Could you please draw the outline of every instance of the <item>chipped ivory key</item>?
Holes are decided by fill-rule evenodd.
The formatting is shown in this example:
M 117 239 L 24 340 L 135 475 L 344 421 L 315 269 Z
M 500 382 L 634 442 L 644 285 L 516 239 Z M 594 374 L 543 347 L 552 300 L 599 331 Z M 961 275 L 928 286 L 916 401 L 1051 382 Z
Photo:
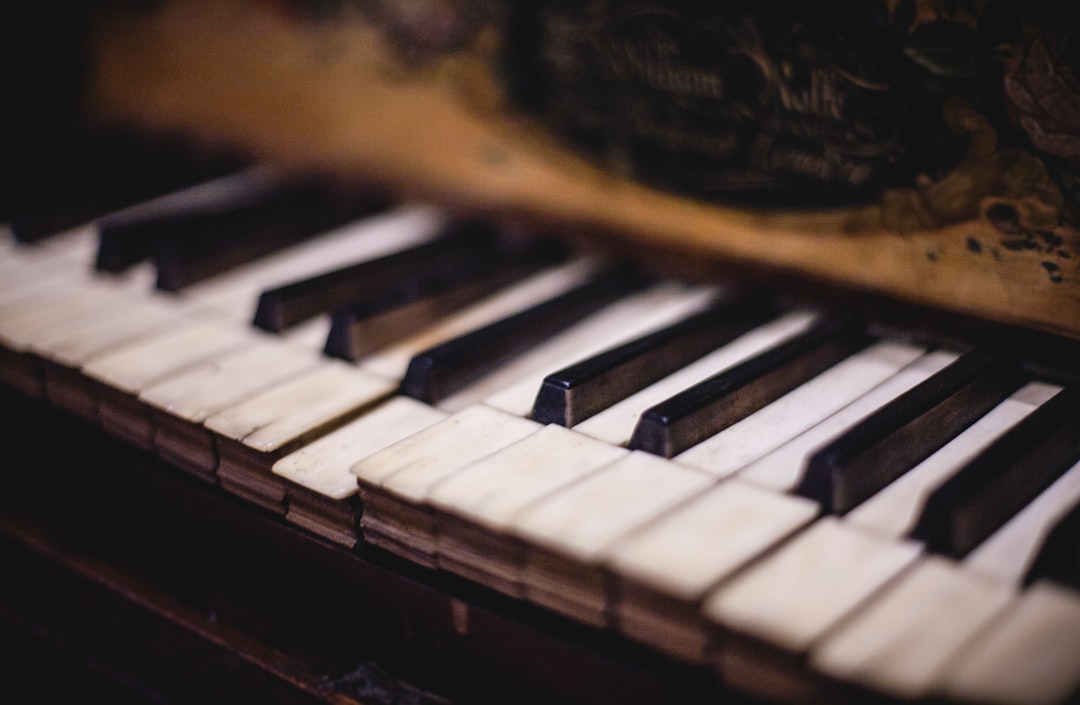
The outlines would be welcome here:
M 429 491 L 436 483 L 467 465 L 540 430 L 541 424 L 477 404 L 355 463 L 351 470 L 358 480 L 362 506 L 361 526 L 363 539 L 429 567 L 436 566 L 435 521 L 427 502 Z
M 285 456 L 273 464 L 271 471 L 286 480 L 287 520 L 309 529 L 333 541 L 351 547 L 356 544 L 359 510 L 357 479 L 351 469 L 356 460 L 372 454 L 446 418 L 445 412 L 407 397 L 397 396 L 323 437 Z
M 337 428 L 392 394 L 395 383 L 338 361 L 328 361 L 209 417 L 205 422 L 206 427 L 217 435 L 219 462 L 217 471 L 223 487 L 282 514 L 285 510 L 285 481 L 270 471 L 274 462 L 304 444 Z
M 437 559 L 439 567 L 471 579 L 510 595 L 521 596 L 521 569 L 526 546 L 511 535 L 517 515 L 531 504 L 630 452 L 553 424 L 450 475 L 433 486 L 427 498 L 434 511 L 437 528 Z
M 698 611 L 699 602 L 715 585 L 813 519 L 819 510 L 816 503 L 797 497 L 781 495 L 732 480 L 726 480 L 616 543 L 606 554 L 606 563 L 616 576 L 616 626 L 622 633 L 685 659 L 698 660 L 703 658 L 708 636 L 706 626 Z
M 515 517 L 513 533 L 528 545 L 522 574 L 525 596 L 532 601 L 597 626 L 606 626 L 610 618 L 611 600 L 610 587 L 603 565 L 606 550 L 624 536 L 714 483 L 715 479 L 707 474 L 643 452 L 631 452 L 610 465 L 540 500 Z

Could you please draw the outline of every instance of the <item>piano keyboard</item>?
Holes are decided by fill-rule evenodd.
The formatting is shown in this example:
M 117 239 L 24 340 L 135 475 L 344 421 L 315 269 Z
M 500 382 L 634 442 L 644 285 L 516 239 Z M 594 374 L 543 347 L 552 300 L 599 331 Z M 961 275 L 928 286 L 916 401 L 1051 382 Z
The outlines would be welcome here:
M 405 203 L 328 224 L 241 262 L 221 222 L 248 199 L 261 173 L 228 177 L 242 184 L 213 208 L 186 192 L 28 243 L 9 228 L 0 243 L 0 374 L 8 385 L 100 425 L 105 432 L 159 455 L 180 470 L 346 549 L 370 545 L 646 646 L 675 659 L 711 668 L 719 684 L 794 703 L 874 697 L 956 702 L 1059 703 L 1080 694 L 1080 579 L 1076 517 L 1080 501 L 1080 367 L 1042 365 L 1021 345 L 968 343 L 881 325 L 858 309 L 786 303 L 767 292 L 731 284 L 686 283 L 559 245 L 548 247 L 456 219 L 426 204 Z M 184 249 L 185 225 L 208 229 L 235 261 L 214 270 Z M 120 265 L 101 271 L 108 247 Z M 165 277 L 166 267 L 203 274 Z

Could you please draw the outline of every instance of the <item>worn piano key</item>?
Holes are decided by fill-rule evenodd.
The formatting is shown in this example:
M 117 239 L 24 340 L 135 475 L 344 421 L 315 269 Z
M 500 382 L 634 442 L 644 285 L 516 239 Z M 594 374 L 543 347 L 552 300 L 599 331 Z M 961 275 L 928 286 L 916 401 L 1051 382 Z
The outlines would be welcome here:
M 109 214 L 97 220 L 99 240 L 93 267 L 99 271 L 117 273 L 138 263 L 150 260 L 160 247 L 162 239 L 175 235 L 175 219 L 186 215 L 219 213 L 241 204 L 250 204 L 262 197 L 271 197 L 284 185 L 286 176 L 265 168 L 254 167 L 223 176 L 139 203 Z
M 407 397 L 395 396 L 358 418 L 275 462 L 271 471 L 286 480 L 287 520 L 344 546 L 353 547 L 358 541 L 358 524 L 360 513 L 357 480 L 351 469 L 356 460 L 372 454 L 446 418 L 447 413 Z
M 395 383 L 338 361 L 328 360 L 210 416 L 205 422 L 206 428 L 215 433 L 218 455 L 217 476 L 222 487 L 277 513 L 285 514 L 285 480 L 271 472 L 274 462 L 319 437 L 336 429 L 387 398 L 394 391 Z
M 601 265 L 596 259 L 576 258 L 565 264 L 550 268 L 448 317 L 443 321 L 400 342 L 393 344 L 358 361 L 364 368 L 390 378 L 402 379 L 413 357 L 428 348 L 518 313 L 579 286 L 592 277 Z
M 740 336 L 727 344 L 655 383 L 599 412 L 575 426 L 575 430 L 616 445 L 628 445 L 637 420 L 645 410 L 697 383 L 783 342 L 805 330 L 814 321 L 814 314 L 807 311 L 796 311 L 781 315 Z
M 957 354 L 944 351 L 933 351 L 919 357 L 883 382 L 827 418 L 766 455 L 742 468 L 738 473 L 740 479 L 781 491 L 792 491 L 804 476 L 808 460 L 818 448 L 844 433 L 853 425 L 877 412 L 880 408 L 942 370 L 957 359 Z
M 140 339 L 164 332 L 169 327 L 184 325 L 184 321 L 197 319 L 202 313 L 174 300 L 158 296 L 138 297 L 133 296 L 119 299 L 94 314 L 50 331 L 42 331 L 30 345 L 30 351 L 40 360 L 43 377 L 45 398 L 59 407 L 92 421 L 98 421 L 98 385 L 83 373 L 82 368 L 88 361 Z
M 455 410 L 469 404 L 481 402 L 515 415 L 528 416 L 544 377 L 551 371 L 652 332 L 700 308 L 716 294 L 713 288 L 690 286 L 674 281 L 664 280 L 624 297 L 583 319 L 488 373 L 474 383 L 440 402 L 440 406 Z
M 334 311 L 325 351 L 328 355 L 354 361 L 435 324 L 447 316 L 541 270 L 564 258 L 564 253 L 552 243 L 537 243 L 533 246 L 501 247 L 494 242 L 477 242 L 474 250 L 470 245 L 449 255 L 435 255 L 417 271 L 390 278 Z M 366 276 L 365 286 L 376 284 L 385 273 L 374 261 L 380 277 Z
M 261 292 L 254 318 L 254 325 L 268 331 L 280 331 L 320 313 L 348 307 L 374 299 L 406 283 L 422 288 L 428 281 L 441 282 L 459 269 L 466 278 L 470 271 L 489 271 L 499 255 L 495 230 L 479 224 L 457 223 L 430 241 L 380 257 L 330 269 L 309 278 L 288 282 Z
M 1080 590 L 1080 503 L 1076 503 L 1069 511 L 1062 515 L 1047 533 L 1038 550 L 1024 579 L 1026 584 L 1046 579 Z
M 77 329 L 94 320 L 102 309 L 107 310 L 134 292 L 132 285 L 139 281 L 118 282 L 112 281 L 70 281 L 67 276 L 48 278 L 40 287 L 34 287 L 32 296 L 22 297 L 0 304 L 0 343 L 3 351 L 0 355 L 0 375 L 29 395 L 40 396 L 44 393 L 44 379 L 39 360 L 30 350 L 38 340 L 67 329 Z
M 1053 526 L 1072 509 L 1080 504 L 1080 462 L 1077 462 L 1008 521 L 963 558 L 963 565 L 967 570 L 979 573 L 1003 582 L 1021 583 L 1032 567 L 1044 540 L 1052 530 Z
M 1033 382 L 1026 385 L 1001 403 L 943 447 L 846 515 L 846 521 L 876 533 L 896 537 L 904 536 L 913 528 L 929 494 L 946 479 L 991 444 L 995 439 L 1060 391 L 1060 387 L 1039 382 Z
M 780 495 L 729 478 L 612 545 L 605 553 L 605 562 L 615 577 L 615 626 L 621 633 L 692 663 L 704 660 L 710 634 L 699 612 L 701 600 L 719 583 L 810 522 L 820 512 L 816 504 L 803 498 Z
M 356 462 L 351 469 L 358 482 L 362 506 L 361 529 L 364 540 L 432 568 L 436 567 L 436 530 L 434 516 L 427 504 L 428 492 L 438 481 L 465 466 L 539 430 L 541 424 L 480 405 L 456 413 L 442 421 Z
M 721 477 L 732 474 L 798 436 L 886 381 L 924 354 L 923 347 L 899 341 L 880 341 L 856 352 L 780 398 L 677 456 L 677 461 L 698 467 Z
M 236 327 L 234 320 L 205 313 L 184 319 L 154 335 L 144 337 L 87 361 L 82 369 L 87 378 L 96 382 L 99 398 L 99 417 L 103 429 L 149 451 L 153 448 L 153 427 L 149 411 L 138 399 L 138 394 L 152 384 L 202 362 L 216 358 L 247 343 L 253 333 L 246 329 Z
M 461 390 L 482 376 L 493 367 L 512 359 L 584 317 L 599 310 L 604 306 L 642 286 L 644 282 L 642 275 L 635 270 L 616 267 L 600 273 L 597 277 L 575 289 L 553 298 L 515 315 L 440 344 L 418 354 L 411 360 L 401 386 L 402 393 L 427 403 L 435 403 Z
M 666 457 L 672 457 L 735 423 L 785 394 L 869 343 L 862 321 L 853 315 L 822 320 L 804 334 L 733 368 L 706 380 L 645 411 L 639 420 L 630 442 L 630 447 Z
M 163 458 L 206 479 L 214 479 L 218 461 L 213 433 L 202 425 L 208 418 L 295 376 L 311 370 L 323 362 L 315 351 L 254 334 L 246 345 L 172 375 L 142 390 L 137 397 L 151 409 L 151 423 L 154 429 L 154 446 Z
M 290 184 L 266 200 L 240 206 L 220 213 L 187 214 L 168 218 L 167 232 L 154 256 L 158 288 L 174 292 L 237 266 L 381 209 L 386 205 L 383 199 L 348 198 L 335 192 L 326 184 L 315 181 Z
M 812 649 L 808 659 L 811 667 L 843 684 L 860 686 L 870 693 L 913 701 L 934 696 L 952 661 L 967 644 L 980 638 L 981 631 L 998 618 L 1015 597 L 1015 587 L 964 570 L 951 560 L 932 555 L 923 558 L 909 571 L 901 575 L 864 609 L 850 617 Z
M 538 393 L 530 417 L 542 423 L 557 423 L 567 427 L 572 427 L 622 399 L 672 373 L 762 323 L 775 311 L 762 294 L 751 294 L 723 297 L 705 310 L 656 332 L 612 349 L 548 375 L 544 380 Z
M 1027 589 L 990 628 L 982 631 L 950 665 L 943 677 L 943 693 L 957 701 L 1007 705 L 1061 705 L 1075 698 L 1080 690 L 1080 600 L 1078 592 L 1046 582 L 1039 582 Z
M 441 568 L 515 597 L 522 596 L 521 572 L 526 546 L 512 534 L 515 517 L 532 503 L 614 461 L 629 452 L 556 425 L 549 425 L 513 444 L 455 472 L 435 483 L 427 493 L 427 501 L 435 516 L 437 539 L 437 564 Z
M 921 551 L 919 544 L 877 537 L 849 526 L 829 515 L 726 584 L 711 592 L 703 602 L 702 613 L 721 630 L 712 657 L 716 668 L 724 680 L 761 695 L 775 695 L 760 690 L 781 682 L 793 690 L 803 687 L 799 674 L 809 649 L 865 601 L 914 563 Z
M 912 534 L 916 538 L 925 542 L 930 550 L 962 558 L 1049 485 L 1080 457 L 1080 445 L 1076 432 L 1080 425 L 1080 386 L 1066 387 L 1027 416 L 939 486 L 929 497 Z
M 819 502 L 825 510 L 840 514 L 845 513 L 931 454 L 1017 389 L 1025 380 L 1012 363 L 978 351 L 968 353 L 929 379 L 898 397 L 817 451 L 808 459 L 805 471 L 795 491 Z
M 651 454 L 633 451 L 610 465 L 526 508 L 513 522 L 513 533 L 527 544 L 521 578 L 526 599 L 600 628 L 610 625 L 613 602 L 611 580 L 605 568 L 606 551 L 623 537 L 714 483 L 715 479 L 705 473 L 669 462 Z
M 244 264 L 222 274 L 187 287 L 183 293 L 184 297 L 227 312 L 248 324 L 252 321 L 261 293 L 289 282 L 315 276 L 339 267 L 344 262 L 355 263 L 383 257 L 430 240 L 446 222 L 444 216 L 435 208 L 420 204 L 407 204 L 389 211 L 363 217 L 298 242 L 287 248 Z

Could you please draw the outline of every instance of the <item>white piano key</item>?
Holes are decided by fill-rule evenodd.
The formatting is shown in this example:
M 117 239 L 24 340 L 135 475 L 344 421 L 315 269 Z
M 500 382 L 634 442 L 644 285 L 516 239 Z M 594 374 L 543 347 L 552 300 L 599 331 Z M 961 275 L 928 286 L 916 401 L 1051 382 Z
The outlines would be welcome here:
M 514 532 L 534 545 L 561 552 L 582 562 L 596 562 L 603 559 L 605 550 L 633 529 L 715 482 L 714 478 L 695 469 L 681 466 L 648 453 L 633 451 L 601 470 L 529 507 L 514 520 Z
M 316 366 L 324 361 L 311 351 L 296 347 L 254 332 L 247 345 L 196 365 L 149 386 L 139 394 L 140 400 L 177 418 L 199 425 L 209 417 L 263 391 L 279 382 Z
M 901 342 L 884 341 L 874 344 L 839 363 L 779 399 L 710 438 L 676 456 L 676 461 L 695 466 L 721 477 L 735 472 L 820 422 L 883 382 L 922 354 L 923 348 Z
M 253 319 L 259 295 L 263 290 L 320 274 L 347 264 L 376 258 L 417 244 L 431 238 L 445 221 L 444 213 L 428 205 L 408 205 L 387 213 L 361 219 L 186 288 L 183 293 L 186 298 L 217 308 L 242 320 L 249 321 Z
M 900 537 L 912 528 L 927 497 L 937 486 L 1011 427 L 1060 390 L 1058 386 L 1035 382 L 1024 386 L 970 427 L 936 452 L 850 512 L 845 517 L 846 522 L 869 531 L 887 536 Z
M 457 398 L 448 399 L 445 403 L 451 409 L 483 398 L 485 403 L 508 412 L 523 416 L 529 415 L 545 376 L 556 370 L 612 347 L 652 332 L 703 309 L 717 296 L 717 290 L 711 287 L 687 287 L 666 283 L 638 296 L 631 296 L 586 319 L 506 367 L 497 375 L 483 382 L 474 390 L 467 390 Z M 498 390 L 484 398 L 483 388 Z
M 1005 609 L 1016 594 L 1012 587 L 975 575 L 944 558 L 930 556 L 923 559 L 889 586 L 864 609 L 853 615 L 811 651 L 809 661 L 813 668 L 843 682 L 853 683 L 900 698 L 912 699 L 930 696 L 957 654 Z
M 542 427 L 535 433 L 444 478 L 432 487 L 428 494 L 428 501 L 437 508 L 495 531 L 507 531 L 513 527 L 515 516 L 530 504 L 547 494 L 627 454 L 627 450 L 611 446 L 556 425 Z
M 644 452 L 632 452 L 613 463 L 531 505 L 514 518 L 513 533 L 528 545 L 522 576 L 525 595 L 530 600 L 601 627 L 606 623 L 610 606 L 603 571 L 606 550 L 621 538 L 685 500 L 703 491 L 716 480 L 709 475 Z
M 988 705 L 1060 705 L 1080 690 L 1080 593 L 1049 582 L 1040 582 L 1029 588 L 989 629 L 982 631 L 952 663 L 944 676 L 944 694 L 961 701 L 984 703 Z
M 510 535 L 517 515 L 532 503 L 608 464 L 629 452 L 556 425 L 549 425 L 515 443 L 455 472 L 435 484 L 428 493 L 428 502 L 435 511 L 437 527 L 437 560 L 440 567 L 512 595 L 521 595 L 521 570 L 524 559 L 524 545 Z
M 709 590 L 813 519 L 818 510 L 817 504 L 803 498 L 776 494 L 735 480 L 726 480 L 614 544 L 605 554 L 606 565 L 615 574 L 617 599 L 615 607 L 616 627 L 626 635 L 686 660 L 702 661 L 708 641 L 708 629 L 696 607 Z
M 967 570 L 1007 583 L 1018 584 L 1022 582 L 1046 536 L 1058 520 L 1080 501 L 1080 461 L 1068 470 L 1017 514 L 965 557 L 962 563 Z
M 578 431 L 616 445 L 628 444 L 638 418 L 643 411 L 701 381 L 781 343 L 806 330 L 814 320 L 814 315 L 808 312 L 799 311 L 786 314 L 749 332 L 689 365 L 585 420 L 573 428 Z
M 403 379 L 412 357 L 424 350 L 452 338 L 519 312 L 569 290 L 585 281 L 596 271 L 598 263 L 594 260 L 585 258 L 547 269 L 522 281 L 451 316 L 441 323 L 360 360 L 360 366 L 393 379 Z
M 258 452 L 267 453 L 276 451 L 318 429 L 321 425 L 353 410 L 372 404 L 393 392 L 393 383 L 354 367 L 331 360 L 326 362 L 212 415 L 205 420 L 206 427 L 223 437 L 238 441 Z
M 727 629 L 752 636 L 790 652 L 803 653 L 875 592 L 893 579 L 916 560 L 922 550 L 918 544 L 879 538 L 846 525 L 834 517 L 825 517 L 787 543 L 778 551 L 708 596 L 703 605 L 704 615 Z
M 478 405 L 461 411 L 382 450 L 358 461 L 351 469 L 358 481 L 363 509 L 361 527 L 364 539 L 429 567 L 436 566 L 435 517 L 426 503 L 429 490 L 439 481 L 465 466 L 539 430 L 541 425 L 523 418 Z
M 215 316 L 206 315 L 187 319 L 154 335 L 145 337 L 87 361 L 83 368 L 85 374 L 116 390 L 136 394 L 159 380 L 208 359 L 212 359 L 244 344 L 254 333 L 243 327 L 238 327 L 234 321 Z
M 204 426 L 215 435 L 218 457 L 216 475 L 222 488 L 277 513 L 285 515 L 287 482 L 271 471 L 273 463 L 307 443 L 338 428 L 391 395 L 395 387 L 394 383 L 336 360 L 328 361 L 279 383 L 207 418 Z
M 813 519 L 817 511 L 817 504 L 802 498 L 780 495 L 732 480 L 717 486 L 613 546 L 607 554 L 607 562 L 621 576 L 647 585 L 659 591 L 687 601 L 698 600 L 715 584 L 764 550 Z
M 185 320 L 194 320 L 205 314 L 182 303 L 172 297 L 151 294 L 144 296 L 121 297 L 93 315 L 37 334 L 29 347 L 31 352 L 68 367 L 78 368 L 93 358 L 144 335 L 149 335 Z
M 882 383 L 848 405 L 783 445 L 738 471 L 738 478 L 780 491 L 791 491 L 797 486 L 805 470 L 805 462 L 816 449 L 902 394 L 916 386 L 957 359 L 958 355 L 950 352 L 938 351 L 923 355 Z
M 359 507 L 357 478 L 349 471 L 356 459 L 371 454 L 442 420 L 447 414 L 413 399 L 399 396 L 390 399 L 342 427 L 283 457 L 272 465 L 271 472 L 285 481 L 286 520 L 349 548 L 357 544 Z
M 427 501 L 430 491 L 438 482 L 466 465 L 505 447 L 543 428 L 540 424 L 482 406 L 474 406 L 452 415 L 441 422 L 355 463 L 351 471 L 364 483 L 379 486 L 417 504 Z
M 271 471 L 295 484 L 336 500 L 357 494 L 357 479 L 351 470 L 357 459 L 371 455 L 409 436 L 445 419 L 448 413 L 407 397 L 397 396 L 342 427 L 275 462 Z

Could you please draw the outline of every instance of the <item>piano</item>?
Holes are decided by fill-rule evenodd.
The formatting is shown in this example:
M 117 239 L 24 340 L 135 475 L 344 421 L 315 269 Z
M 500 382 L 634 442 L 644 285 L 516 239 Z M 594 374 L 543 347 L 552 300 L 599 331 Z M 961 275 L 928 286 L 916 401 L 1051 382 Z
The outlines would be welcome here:
M 147 14 L 106 16 L 96 59 L 112 68 L 91 93 L 103 118 L 64 124 L 36 158 L 70 177 L 74 187 L 43 192 L 31 178 L 5 207 L 0 260 L 0 381 L 10 469 L 0 522 L 5 571 L 0 608 L 13 685 L 41 703 L 96 694 L 121 702 L 446 703 L 553 702 L 1032 704 L 1080 702 L 1080 239 L 1040 231 L 1032 248 L 991 245 L 1023 238 L 980 217 L 905 234 L 868 229 L 832 241 L 820 228 L 864 226 L 870 206 L 764 214 L 660 192 L 537 152 L 504 151 L 503 131 L 464 135 L 461 150 L 484 148 L 490 171 L 448 168 L 458 150 L 407 158 L 417 145 L 337 137 L 338 166 L 330 167 L 333 119 L 302 160 L 286 126 L 237 128 L 267 96 L 191 102 L 176 69 L 208 55 L 169 43 L 177 29 L 203 29 L 201 48 L 237 36 L 201 3 L 181 3 Z M 276 13 L 256 12 L 253 44 L 311 39 Z M 369 124 L 379 137 L 398 133 L 391 120 Z M 570 176 L 587 179 L 574 195 L 560 189 Z M 636 199 L 661 212 L 641 218 Z M 307 82 L 281 77 L 285 93 Z

